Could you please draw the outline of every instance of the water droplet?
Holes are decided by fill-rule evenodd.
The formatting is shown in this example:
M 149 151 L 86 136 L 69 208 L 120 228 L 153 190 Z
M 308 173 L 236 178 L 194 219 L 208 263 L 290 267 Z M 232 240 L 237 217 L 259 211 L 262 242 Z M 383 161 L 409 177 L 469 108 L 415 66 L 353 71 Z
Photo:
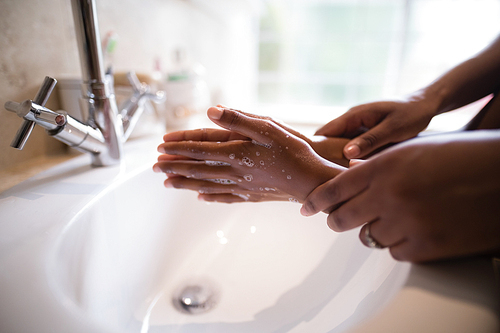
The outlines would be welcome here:
M 246 201 L 250 200 L 249 199 L 249 196 L 241 194 L 235 193 L 232 194 L 241 198 Z
M 230 166 L 230 164 L 225 162 L 219 161 L 206 160 L 205 163 L 206 165 L 215 166 Z
M 253 144 L 261 146 L 266 148 L 269 149 L 273 146 L 272 145 L 271 143 L 268 144 L 259 142 L 255 140 L 252 140 L 252 142 Z
M 232 180 L 228 179 L 208 179 L 205 181 L 209 181 L 215 183 L 227 185 L 231 185 L 236 184 L 236 182 Z
M 262 160 L 261 159 L 260 163 L 263 167 L 265 164 L 266 163 Z
M 289 201 L 293 203 L 299 203 L 299 201 L 295 198 L 289 198 Z
M 256 156 L 260 156 L 260 152 L 257 151 L 256 154 Z
M 291 175 L 287 175 L 287 179 L 289 180 L 292 179 Z
M 249 167 L 253 167 L 254 165 L 254 161 L 247 157 L 244 157 L 242 160 L 243 163 Z
M 243 177 L 247 182 L 251 182 L 253 180 L 253 176 L 250 174 L 246 175 L 243 176 Z
M 229 157 L 230 159 L 234 159 L 235 158 L 235 154 L 230 154 Z

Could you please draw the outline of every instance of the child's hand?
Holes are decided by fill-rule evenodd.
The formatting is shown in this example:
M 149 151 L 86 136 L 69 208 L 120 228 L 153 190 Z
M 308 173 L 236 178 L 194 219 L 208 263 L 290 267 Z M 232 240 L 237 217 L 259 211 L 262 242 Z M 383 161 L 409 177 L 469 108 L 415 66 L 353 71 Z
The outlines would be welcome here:
M 302 135 L 270 119 L 246 114 L 239 111 L 220 107 L 213 107 L 208 110 L 208 115 L 214 122 L 227 130 L 212 130 L 208 129 L 179 132 L 165 135 L 165 142 L 158 147 L 159 151 L 170 155 L 162 155 L 154 167 L 155 171 L 168 173 L 169 177 L 165 182 L 166 186 L 191 189 L 201 192 L 201 199 L 227 202 L 242 201 L 290 200 L 301 202 L 317 186 L 334 177 L 343 170 L 343 168 L 319 156 Z

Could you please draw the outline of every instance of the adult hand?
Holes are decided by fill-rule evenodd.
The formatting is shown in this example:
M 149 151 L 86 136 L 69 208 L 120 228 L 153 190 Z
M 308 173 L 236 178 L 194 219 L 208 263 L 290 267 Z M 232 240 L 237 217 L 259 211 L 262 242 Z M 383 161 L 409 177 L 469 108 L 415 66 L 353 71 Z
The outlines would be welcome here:
M 371 236 L 381 245 L 388 248 L 395 259 L 417 262 L 481 253 L 491 253 L 500 251 L 500 154 L 500 130 L 458 133 L 413 139 L 389 149 L 362 163 L 358 164 L 315 189 L 307 198 L 301 210 L 302 215 L 311 215 L 321 211 L 329 213 L 327 221 L 330 228 L 336 231 L 343 231 L 364 225 L 360 232 L 361 241 L 368 246 L 365 234 L 369 222 Z
M 353 138 L 344 148 L 344 155 L 349 159 L 363 157 L 388 144 L 400 142 L 416 136 L 420 132 L 425 129 L 436 112 L 436 108 L 432 106 L 430 102 L 417 97 L 413 97 L 403 101 L 386 101 L 370 103 L 356 106 L 347 111 L 346 113 L 328 123 L 321 128 L 317 130 L 316 135 L 320 135 L 336 137 Z
M 164 185 L 195 190 L 202 192 L 202 199 L 211 199 L 229 202 L 248 200 L 254 201 L 275 200 L 292 200 L 302 202 L 310 191 L 322 183 L 336 176 L 343 168 L 319 156 L 306 141 L 295 132 L 267 118 L 255 117 L 235 110 L 219 107 L 211 107 L 207 113 L 211 121 L 228 130 L 200 130 L 179 132 L 165 137 L 166 141 L 158 147 L 159 151 L 168 155 L 162 157 L 154 167 L 155 171 L 176 175 L 167 179 Z M 203 139 L 191 141 L 198 138 Z

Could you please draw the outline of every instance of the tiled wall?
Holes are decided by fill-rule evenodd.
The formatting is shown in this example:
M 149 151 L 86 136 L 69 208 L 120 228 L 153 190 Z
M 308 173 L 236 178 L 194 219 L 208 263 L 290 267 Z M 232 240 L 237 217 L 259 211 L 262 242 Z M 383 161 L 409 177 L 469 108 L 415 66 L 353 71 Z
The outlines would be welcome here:
M 134 70 L 147 73 L 153 71 L 154 58 L 160 58 L 165 70 L 170 68 L 173 50 L 179 47 L 185 48 L 192 59 L 203 64 L 207 70 L 206 78 L 212 93 L 214 103 L 222 103 L 242 108 L 252 102 L 254 94 L 257 56 L 255 38 L 257 8 L 248 0 L 96 0 L 101 34 L 113 30 L 118 36 L 118 42 L 112 59 L 116 71 Z M 80 69 L 70 4 L 70 0 L 1 0 L 0 8 L 0 170 L 12 166 L 41 155 L 59 152 L 64 149 L 59 142 L 47 136 L 42 129 L 36 127 L 23 152 L 10 148 L 10 143 L 22 120 L 2 107 L 7 100 L 20 101 L 33 98 L 44 76 L 62 77 L 79 75 Z M 58 108 L 57 94 L 53 94 L 47 106 Z

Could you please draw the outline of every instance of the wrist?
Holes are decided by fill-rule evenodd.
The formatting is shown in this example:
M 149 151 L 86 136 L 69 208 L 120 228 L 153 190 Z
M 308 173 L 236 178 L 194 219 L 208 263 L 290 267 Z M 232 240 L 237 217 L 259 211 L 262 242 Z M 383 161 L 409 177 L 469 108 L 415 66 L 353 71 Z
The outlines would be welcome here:
M 427 114 L 432 118 L 433 117 L 444 112 L 448 111 L 446 108 L 446 101 L 449 94 L 445 87 L 437 83 L 436 83 L 424 88 L 419 90 L 415 92 L 408 96 L 408 100 L 410 103 L 414 103 L 418 105 L 418 109 Z

